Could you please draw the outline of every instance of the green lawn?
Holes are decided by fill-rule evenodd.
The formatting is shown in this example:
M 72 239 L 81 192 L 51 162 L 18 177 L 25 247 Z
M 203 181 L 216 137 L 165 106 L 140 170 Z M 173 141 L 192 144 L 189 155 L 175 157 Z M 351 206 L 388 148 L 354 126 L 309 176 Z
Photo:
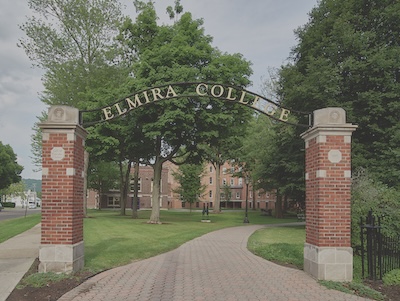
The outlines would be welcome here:
M 151 211 L 139 211 L 139 219 L 132 219 L 128 216 L 119 216 L 117 211 L 89 211 L 89 218 L 84 219 L 85 264 L 86 268 L 96 271 L 126 264 L 133 261 L 154 256 L 176 248 L 185 242 L 215 230 L 235 226 L 243 226 L 244 215 L 241 211 L 224 212 L 220 214 L 209 214 L 210 223 L 201 223 L 202 216 L 200 212 L 161 211 L 161 225 L 147 224 Z M 297 219 L 277 219 L 261 215 L 259 211 L 249 211 L 249 219 L 251 224 L 268 224 L 293 222 Z
M 265 259 L 283 264 L 293 265 L 300 269 L 303 269 L 303 251 L 305 239 L 305 226 L 293 226 L 289 227 L 269 228 L 258 230 L 249 238 L 248 245 L 249 250 L 255 254 Z
M 38 214 L 34 214 L 23 217 L 12 219 L 1 221 L 0 222 L 0 243 L 12 237 L 24 232 L 29 229 L 41 222 L 41 216 L 38 212 Z

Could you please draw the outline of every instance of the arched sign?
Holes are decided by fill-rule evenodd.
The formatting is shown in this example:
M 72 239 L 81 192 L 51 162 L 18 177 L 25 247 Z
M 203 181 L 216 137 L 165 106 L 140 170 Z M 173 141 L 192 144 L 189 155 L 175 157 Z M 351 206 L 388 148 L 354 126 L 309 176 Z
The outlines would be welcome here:
M 235 86 L 223 84 L 202 82 L 184 82 L 182 83 L 171 83 L 139 91 L 117 101 L 113 104 L 92 110 L 86 110 L 80 111 L 80 124 L 84 126 L 92 125 L 101 122 L 109 121 L 124 115 L 137 108 L 156 102 L 180 98 L 190 98 L 197 97 L 208 98 L 226 101 L 243 105 L 253 109 L 277 121 L 284 122 L 289 124 L 310 128 L 310 113 L 295 111 L 283 107 L 278 103 L 257 94 Z M 290 122 L 290 117 L 294 114 L 309 115 L 309 124 L 302 124 Z

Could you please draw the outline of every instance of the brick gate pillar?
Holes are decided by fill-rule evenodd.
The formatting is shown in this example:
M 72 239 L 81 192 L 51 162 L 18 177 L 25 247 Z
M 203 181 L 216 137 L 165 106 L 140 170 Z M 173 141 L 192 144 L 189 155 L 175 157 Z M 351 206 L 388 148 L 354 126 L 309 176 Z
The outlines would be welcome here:
M 301 135 L 305 141 L 306 173 L 306 242 L 304 246 L 304 271 L 316 278 L 322 280 L 345 281 L 351 281 L 353 277 L 353 254 L 351 245 L 351 136 L 357 126 L 346 123 L 346 112 L 340 108 L 327 108 L 314 111 L 314 126 Z
M 41 244 L 39 252 L 39 272 L 72 272 L 80 270 L 84 265 L 83 225 L 84 173 L 84 144 L 87 133 L 79 124 L 79 111 L 75 108 L 64 106 L 52 106 L 48 113 L 48 120 L 39 125 L 42 131 L 42 210 L 41 233 Z

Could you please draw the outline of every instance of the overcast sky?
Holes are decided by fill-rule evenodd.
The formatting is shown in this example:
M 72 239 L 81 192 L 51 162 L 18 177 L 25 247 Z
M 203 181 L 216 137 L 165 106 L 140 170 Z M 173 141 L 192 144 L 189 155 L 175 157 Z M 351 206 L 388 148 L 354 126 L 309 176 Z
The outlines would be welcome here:
M 186 11 L 190 11 L 195 19 L 202 18 L 204 22 L 205 33 L 214 37 L 213 46 L 224 52 L 233 53 L 240 53 L 253 64 L 252 87 L 248 89 L 259 94 L 262 78 L 267 76 L 269 68 L 279 68 L 288 58 L 291 48 L 297 44 L 293 31 L 308 22 L 308 14 L 313 7 L 317 5 L 317 0 L 200 0 L 180 0 Z M 39 101 L 38 93 L 42 91 L 41 77 L 42 71 L 34 68 L 22 49 L 17 47 L 18 39 L 25 35 L 18 26 L 26 21 L 26 16 L 31 14 L 26 0 L 1 0 L 0 10 L 0 141 L 4 144 L 9 144 L 17 155 L 19 164 L 25 167 L 21 177 L 41 179 L 41 172 L 33 172 L 34 167 L 31 158 L 31 142 L 32 128 L 41 112 L 48 109 Z M 174 0 L 156 0 L 156 6 L 161 23 L 169 21 L 165 12 L 166 6 L 173 5 Z M 125 13 L 130 15 L 134 20 L 135 12 L 130 0 L 122 0 L 127 6 Z

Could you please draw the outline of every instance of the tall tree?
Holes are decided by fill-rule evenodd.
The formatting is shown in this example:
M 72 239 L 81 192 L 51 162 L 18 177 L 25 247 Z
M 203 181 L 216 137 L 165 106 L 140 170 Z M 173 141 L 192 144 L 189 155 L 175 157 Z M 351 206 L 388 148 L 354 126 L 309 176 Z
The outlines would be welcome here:
M 8 188 L 11 184 L 21 182 L 21 177 L 20 175 L 23 169 L 24 168 L 17 163 L 17 157 L 10 145 L 3 145 L 0 140 L 0 190 L 3 189 Z
M 400 96 L 400 25 L 397 19 L 400 13 L 399 1 L 387 0 L 321 0 L 318 5 L 311 11 L 308 23 L 296 31 L 299 42 L 292 50 L 292 62 L 283 67 L 280 72 L 280 94 L 286 106 L 305 111 L 309 111 L 330 106 L 343 107 L 347 112 L 349 121 L 358 125 L 358 129 L 354 132 L 353 163 L 355 167 L 360 166 L 365 167 L 382 181 L 391 186 L 398 186 L 400 182 L 399 164 L 400 144 L 400 125 L 398 121 L 400 117 L 400 104 L 398 100 Z
M 42 79 L 45 90 L 41 93 L 41 101 L 49 105 L 63 104 L 83 109 L 97 108 L 96 102 L 93 96 L 93 91 L 100 88 L 120 86 L 120 82 L 125 80 L 128 74 L 120 71 L 124 68 L 120 63 L 122 61 L 118 49 L 115 45 L 114 39 L 118 32 L 118 27 L 123 18 L 120 3 L 114 0 L 28 0 L 28 4 L 34 15 L 19 27 L 27 36 L 20 39 L 18 45 L 23 48 L 34 65 L 46 71 Z M 41 143 L 39 131 L 36 127 L 37 132 L 32 138 L 32 147 L 35 165 L 40 167 L 41 157 Z M 43 119 L 41 115 L 39 122 Z
M 217 75 L 232 70 L 226 83 L 234 83 L 239 80 L 248 79 L 250 69 L 247 62 L 239 55 L 231 56 L 223 54 L 211 46 L 212 38 L 204 34 L 201 20 L 193 20 L 190 13 L 185 13 L 172 25 L 157 25 L 157 16 L 152 2 L 145 3 L 140 1 L 135 1 L 136 7 L 140 12 L 135 23 L 131 21 L 124 24 L 125 29 L 121 35 L 128 45 L 123 49 L 130 49 L 137 57 L 133 70 L 136 90 L 152 87 L 170 82 L 180 82 L 217 79 Z M 166 160 L 172 160 L 180 150 L 193 151 L 197 145 L 205 140 L 206 133 L 216 129 L 219 125 L 209 122 L 212 118 L 210 100 L 189 97 L 165 102 L 158 102 L 146 107 L 145 113 L 138 120 L 143 126 L 143 130 L 147 138 L 151 138 L 155 156 L 149 162 L 154 171 L 154 176 L 152 202 L 152 212 L 149 223 L 160 223 L 160 185 L 162 165 Z M 210 110 L 210 115 L 205 119 L 201 118 L 206 109 Z

